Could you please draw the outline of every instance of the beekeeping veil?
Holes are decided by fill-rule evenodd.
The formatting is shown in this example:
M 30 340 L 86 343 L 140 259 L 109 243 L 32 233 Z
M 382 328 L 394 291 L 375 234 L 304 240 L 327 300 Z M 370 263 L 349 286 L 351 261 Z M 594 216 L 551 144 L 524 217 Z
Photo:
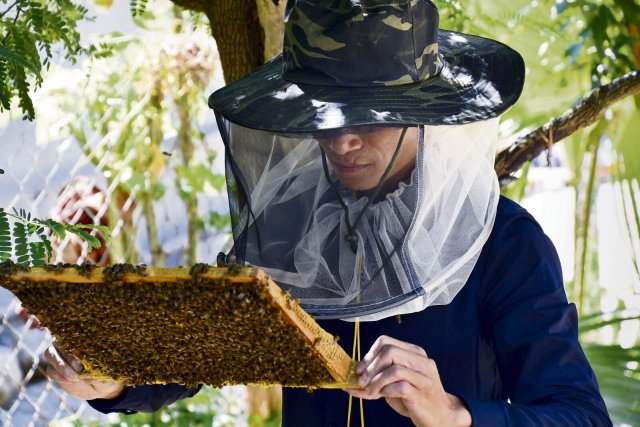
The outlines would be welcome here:
M 315 317 L 371 320 L 421 310 L 429 306 L 449 303 L 466 282 L 491 231 L 500 192 L 493 168 L 498 116 L 516 101 L 522 90 L 525 69 L 521 57 L 509 47 L 492 40 L 438 29 L 438 13 L 432 2 L 423 0 L 301 0 L 287 3 L 284 52 L 248 76 L 211 94 L 209 104 L 215 111 L 225 146 L 228 189 L 234 241 L 227 260 L 261 266 Z M 362 126 L 418 127 L 414 172 L 394 190 L 375 198 L 349 189 L 338 179 L 317 141 L 339 132 L 362 132 Z

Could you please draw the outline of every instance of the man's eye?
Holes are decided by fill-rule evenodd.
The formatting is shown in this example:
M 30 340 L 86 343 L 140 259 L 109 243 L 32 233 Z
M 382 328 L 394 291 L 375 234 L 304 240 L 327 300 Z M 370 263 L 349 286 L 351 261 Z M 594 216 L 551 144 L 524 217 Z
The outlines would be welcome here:
M 315 132 L 313 133 L 313 137 L 316 139 L 321 140 L 319 139 L 324 139 L 328 140 L 333 139 L 345 134 L 349 133 L 347 129 L 339 129 L 335 130 L 331 130 Z
M 329 130 L 317 131 L 313 133 L 313 137 L 318 140 L 323 139 L 329 140 L 335 138 L 348 134 L 362 134 L 371 133 L 380 130 L 381 128 L 380 126 L 372 125 L 361 125 L 363 126 L 358 126 Z

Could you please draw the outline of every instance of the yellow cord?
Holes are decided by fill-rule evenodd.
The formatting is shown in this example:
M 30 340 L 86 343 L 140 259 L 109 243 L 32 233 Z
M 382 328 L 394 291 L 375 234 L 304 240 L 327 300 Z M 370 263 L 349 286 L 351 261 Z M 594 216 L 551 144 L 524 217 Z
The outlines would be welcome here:
M 359 319 L 357 319 L 355 329 L 356 327 L 357 333 L 357 353 L 358 361 L 362 360 L 361 359 L 361 349 L 360 328 L 360 324 Z M 363 399 L 361 398 L 359 399 L 360 407 L 360 411 L 361 427 L 365 427 L 364 420 L 364 416 Z
M 359 319 L 356 319 L 355 324 L 354 335 L 352 355 L 352 361 L 355 362 L 356 358 L 356 353 L 358 337 L 359 327 Z M 346 426 L 349 427 L 351 426 L 351 420 L 352 404 L 353 396 L 349 395 L 348 407 L 347 422 Z
M 358 317 L 355 322 L 354 333 L 354 337 L 352 353 L 352 362 L 361 361 L 361 351 L 360 328 L 360 323 Z M 348 409 L 347 422 L 347 427 L 350 427 L 351 423 L 352 402 L 353 398 L 350 394 L 349 397 Z M 361 398 L 359 399 L 360 407 L 360 413 L 361 427 L 365 427 L 364 420 L 364 414 L 363 399 Z
M 352 360 L 354 367 L 356 361 L 361 361 L 361 351 L 360 326 L 359 317 L 357 317 L 354 326 L 354 336 L 352 354 Z M 358 292 L 356 300 L 359 304 L 360 300 L 360 292 L 361 280 L 363 268 L 362 255 L 358 256 L 357 271 L 356 269 L 357 278 Z M 351 423 L 352 397 L 353 396 L 349 395 L 348 411 L 347 418 L 347 427 L 350 427 Z M 363 398 L 359 398 L 361 427 L 365 427 L 364 420 Z

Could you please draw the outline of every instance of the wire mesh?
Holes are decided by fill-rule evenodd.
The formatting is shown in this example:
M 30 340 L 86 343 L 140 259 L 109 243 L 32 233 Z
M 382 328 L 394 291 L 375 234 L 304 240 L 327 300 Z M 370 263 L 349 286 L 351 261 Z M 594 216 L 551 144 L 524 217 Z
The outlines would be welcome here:
M 196 261 L 213 263 L 226 238 L 223 219 L 227 211 L 225 194 L 219 189 L 208 187 L 198 193 L 186 196 L 195 198 L 196 211 L 188 211 L 184 189 L 177 189 L 176 165 L 181 162 L 180 154 L 173 152 L 171 138 L 162 142 L 166 163 L 158 179 L 163 187 L 163 193 L 145 205 L 139 199 L 137 186 L 122 186 L 130 171 L 124 169 L 114 176 L 105 176 L 104 161 L 87 149 L 91 142 L 82 149 L 72 138 L 36 146 L 33 126 L 15 122 L 0 131 L 1 168 L 6 171 L 0 178 L 0 206 L 9 211 L 22 208 L 41 219 L 50 218 L 70 224 L 84 223 L 105 225 L 112 229 L 112 245 L 89 251 L 86 243 L 74 236 L 67 235 L 63 240 L 52 239 L 54 252 L 50 262 L 81 263 L 85 261 L 103 265 L 119 262 L 128 262 L 170 266 L 187 265 L 187 247 L 197 243 Z M 86 403 L 67 394 L 44 375 L 45 361 L 42 355 L 53 339 L 47 331 L 37 328 L 17 315 L 18 301 L 6 290 L 0 287 L 0 425 L 25 427 L 47 425 L 53 420 L 72 419 L 81 424 L 94 421 L 100 424 L 109 422 L 107 416 L 97 413 Z M 214 125 L 203 129 L 205 138 L 194 146 L 194 157 L 202 167 L 223 175 L 223 162 L 219 138 Z M 189 227 L 196 227 L 196 240 L 189 241 L 188 232 Z M 151 246 L 150 233 L 154 233 L 160 250 Z M 216 212 L 217 224 L 211 225 L 211 212 Z

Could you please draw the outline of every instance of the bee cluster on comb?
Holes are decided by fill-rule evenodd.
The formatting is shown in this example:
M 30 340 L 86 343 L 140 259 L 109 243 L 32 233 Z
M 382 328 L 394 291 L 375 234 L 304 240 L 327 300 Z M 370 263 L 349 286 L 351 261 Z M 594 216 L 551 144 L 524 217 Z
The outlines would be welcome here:
M 188 385 L 208 384 L 216 387 L 235 384 L 278 384 L 302 387 L 347 387 L 353 384 L 351 360 L 330 334 L 320 328 L 306 312 L 259 269 L 247 267 L 212 268 L 205 264 L 197 264 L 190 268 L 149 268 L 124 264 L 116 264 L 105 268 L 61 265 L 27 269 L 5 261 L 0 266 L 0 285 L 14 293 L 22 303 L 58 340 L 64 349 L 83 361 L 87 377 L 115 379 L 133 385 L 170 382 Z

